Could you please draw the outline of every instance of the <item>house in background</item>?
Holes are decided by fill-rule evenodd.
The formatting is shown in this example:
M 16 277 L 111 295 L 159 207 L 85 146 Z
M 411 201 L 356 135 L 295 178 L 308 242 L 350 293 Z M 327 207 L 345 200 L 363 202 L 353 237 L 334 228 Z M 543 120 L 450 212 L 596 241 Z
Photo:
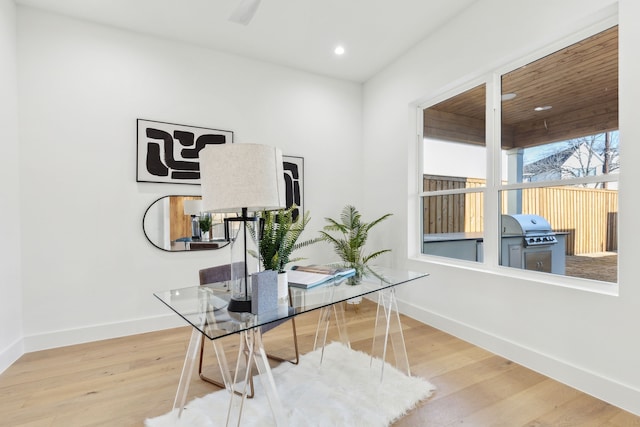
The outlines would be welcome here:
M 597 144 L 597 140 L 604 139 L 604 134 L 594 136 L 561 143 L 549 144 L 560 151 L 554 151 L 547 155 L 532 162 L 524 163 L 523 172 L 523 182 L 531 182 L 550 181 L 600 175 L 607 173 L 616 173 L 620 165 L 620 159 L 616 137 L 614 147 L 605 148 L 602 144 Z M 547 148 L 547 152 L 554 150 Z
M 220 250 L 178 255 L 157 250 L 146 241 L 141 224 L 145 210 L 160 197 L 173 194 L 198 195 L 198 187 L 135 182 L 135 123 L 138 118 L 234 131 L 235 142 L 257 142 L 281 147 L 284 154 L 305 158 L 305 206 L 314 217 L 307 230 L 321 229 L 324 217 L 334 217 L 346 203 L 356 205 L 367 219 L 389 212 L 394 214 L 369 244 L 392 249 L 384 264 L 431 273 L 427 285 L 403 289 L 398 299 L 404 313 L 630 411 L 640 415 L 640 344 L 630 333 L 640 321 L 637 246 L 640 224 L 634 217 L 640 209 L 635 187 L 640 183 L 640 143 L 640 125 L 635 112 L 640 93 L 640 57 L 635 53 L 640 41 L 640 3 L 635 0 L 477 0 L 457 3 L 461 8 L 402 53 L 370 75 L 346 78 L 301 68 L 295 51 L 284 52 L 282 63 L 222 48 L 214 49 L 156 32 L 173 25 L 125 28 L 83 16 L 99 4 L 107 6 L 103 19 L 119 8 L 133 7 L 131 16 L 160 17 L 172 2 L 148 9 L 135 2 L 40 2 L 63 7 L 59 11 L 44 10 L 36 0 L 0 0 L 0 122 L 3 165 L 0 173 L 0 371 L 26 352 L 182 325 L 151 296 L 154 291 L 197 283 L 198 269 L 228 262 L 228 253 Z M 437 261 L 419 254 L 420 207 L 418 202 L 416 130 L 420 128 L 415 109 L 426 99 L 445 98 L 453 87 L 476 81 L 523 58 L 533 59 L 619 23 L 620 38 L 620 136 L 625 167 L 620 173 L 620 220 L 618 284 L 605 285 L 527 276 L 498 267 L 496 232 L 486 234 L 484 262 L 472 266 L 456 260 Z M 280 8 L 273 15 L 280 25 L 305 24 L 290 18 L 291 2 L 271 2 Z M 334 260 L 326 246 L 318 245 L 302 255 L 321 263 Z M 196 2 L 180 2 L 181 13 L 166 18 L 182 21 Z M 356 51 L 340 59 L 327 59 L 337 65 L 360 61 Z M 291 33 L 302 51 L 320 48 Z M 498 231 L 498 215 L 486 217 L 486 230 Z M 386 19 L 402 24 L 401 33 L 417 27 L 397 20 L 395 13 Z M 375 51 L 384 48 L 384 41 L 368 46 Z M 229 45 L 244 39 L 239 30 Z M 497 196 L 485 205 L 497 209 Z M 308 8 L 318 2 L 302 1 Z

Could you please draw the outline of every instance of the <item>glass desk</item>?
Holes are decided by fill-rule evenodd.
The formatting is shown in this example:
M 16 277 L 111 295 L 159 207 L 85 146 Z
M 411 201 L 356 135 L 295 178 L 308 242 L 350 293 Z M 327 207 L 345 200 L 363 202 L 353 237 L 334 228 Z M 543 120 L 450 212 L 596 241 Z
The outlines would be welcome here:
M 259 314 L 227 312 L 226 307 L 231 295 L 227 281 L 201 286 L 195 286 L 154 293 L 156 297 L 193 327 L 190 341 L 174 403 L 174 409 L 178 409 L 178 417 L 182 414 L 201 343 L 201 334 L 205 335 L 212 343 L 217 356 L 226 389 L 230 391 L 230 403 L 226 423 L 240 423 L 243 403 L 246 398 L 250 362 L 255 363 L 277 425 L 288 425 L 280 402 L 262 340 L 261 327 L 272 322 L 279 322 L 300 314 L 315 310 L 320 313 L 313 350 L 321 346 L 323 351 L 330 323 L 334 317 L 342 343 L 349 344 L 342 302 L 367 295 L 377 293 L 378 305 L 371 356 L 385 360 L 389 341 L 394 351 L 396 366 L 409 375 L 410 371 L 395 295 L 396 286 L 426 277 L 427 273 L 422 273 L 382 268 L 376 268 L 376 275 L 368 274 L 354 283 L 354 278 L 338 279 L 310 289 L 289 287 L 292 310 L 284 303 L 275 310 Z M 235 366 L 236 377 L 231 378 L 224 350 L 218 338 L 239 333 L 240 341 L 237 364 L 240 364 L 244 354 L 248 354 L 245 378 L 237 379 L 239 365 Z M 382 364 L 381 381 L 384 374 L 384 364 Z M 237 384 L 241 384 L 242 390 L 236 390 Z

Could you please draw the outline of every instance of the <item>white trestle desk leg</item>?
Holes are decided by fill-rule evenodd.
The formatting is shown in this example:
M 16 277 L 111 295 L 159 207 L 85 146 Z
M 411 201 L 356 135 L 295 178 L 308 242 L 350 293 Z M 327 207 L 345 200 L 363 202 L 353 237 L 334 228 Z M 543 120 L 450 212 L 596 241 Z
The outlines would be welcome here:
M 383 335 L 381 354 L 380 358 L 385 362 L 388 343 L 390 339 L 395 358 L 395 364 L 397 368 L 408 375 L 410 375 L 410 368 L 399 314 L 397 304 L 395 289 L 392 288 L 378 292 L 378 303 L 372 347 L 372 353 L 371 363 L 373 363 L 373 358 L 381 351 L 376 347 L 380 345 L 379 335 Z M 383 380 L 384 372 L 384 362 L 381 369 L 381 381 Z
M 181 416 L 185 405 L 188 392 L 195 366 L 196 358 L 200 348 L 201 338 L 201 333 L 196 328 L 192 328 L 191 336 L 187 353 L 185 359 L 176 395 L 173 406 L 173 409 L 179 408 L 178 414 L 178 418 Z
M 263 345 L 262 334 L 260 328 L 254 328 L 251 332 L 247 332 L 253 337 L 251 341 L 254 348 L 252 352 L 255 365 L 256 365 L 263 388 L 270 405 L 273 416 L 277 426 L 283 427 L 289 425 L 279 397 L 266 352 Z
M 339 303 L 324 307 L 321 308 L 315 336 L 313 350 L 315 351 L 318 347 L 318 339 L 321 328 L 324 328 L 321 345 L 322 345 L 321 357 L 320 362 L 322 363 L 324 354 L 324 350 L 326 343 L 327 337 L 332 315 L 334 314 L 339 335 L 341 342 L 350 349 L 350 342 L 347 331 L 343 305 L 342 301 Z
M 324 328 L 324 331 L 322 339 L 321 363 L 322 363 L 328 330 L 330 322 L 331 316 L 331 311 L 330 307 L 323 307 L 320 309 L 320 313 L 316 330 L 313 349 L 315 351 L 318 347 L 318 339 L 321 328 Z
M 240 332 L 240 341 L 239 345 L 236 365 L 233 380 L 230 385 L 230 400 L 228 409 L 226 426 L 235 425 L 240 426 L 243 406 L 247 395 L 247 388 L 249 377 L 251 374 L 251 362 L 253 346 L 248 343 L 247 331 Z M 245 360 L 246 364 L 242 392 L 238 392 L 235 388 L 238 383 L 238 374 L 241 370 L 242 360 Z M 246 352 L 248 356 L 244 358 Z
M 226 355 L 224 348 L 223 341 L 218 339 L 211 340 L 221 374 L 223 379 L 223 383 L 225 387 L 225 389 L 231 392 L 233 389 L 232 384 L 232 380 L 228 366 Z M 215 316 L 211 310 L 207 310 L 207 322 L 214 330 L 216 327 L 216 321 Z
M 212 340 L 212 344 L 217 358 L 219 367 L 223 380 L 224 385 L 226 390 L 231 391 L 233 390 L 231 377 L 225 352 L 224 347 L 221 340 Z
M 350 341 L 348 335 L 346 326 L 346 322 L 344 308 L 344 303 L 339 303 L 332 306 L 333 310 L 336 320 L 336 325 L 339 333 L 340 341 L 346 346 L 350 349 Z
M 199 298 L 200 309 L 199 328 L 192 327 L 191 336 L 180 379 L 173 406 L 173 409 L 179 408 L 178 414 L 178 418 L 180 418 L 184 409 L 189 388 L 193 374 L 196 362 L 196 358 L 199 352 L 201 343 L 201 331 L 205 329 L 205 325 L 211 321 L 211 314 L 208 314 L 207 305 L 208 303 L 206 298 Z
M 270 405 L 273 417 L 277 426 L 287 426 L 288 422 L 277 391 L 266 353 L 264 349 L 260 328 L 254 328 L 252 330 L 241 332 L 241 341 L 240 348 L 238 352 L 238 361 L 236 367 L 236 371 L 231 390 L 231 398 L 227 416 L 227 426 L 232 425 L 240 426 L 241 422 L 243 407 L 247 397 L 247 389 L 251 372 L 252 362 L 257 368 L 259 376 L 264 392 Z M 244 352 L 248 350 L 247 364 L 244 379 L 242 385 L 242 392 L 239 397 L 234 388 L 237 383 L 237 377 L 240 370 Z

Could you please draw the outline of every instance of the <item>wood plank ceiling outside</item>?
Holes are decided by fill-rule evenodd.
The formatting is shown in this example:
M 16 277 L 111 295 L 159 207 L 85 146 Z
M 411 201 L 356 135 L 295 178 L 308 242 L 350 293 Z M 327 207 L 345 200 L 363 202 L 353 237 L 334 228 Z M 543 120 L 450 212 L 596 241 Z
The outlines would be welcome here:
M 503 75 L 502 80 L 502 94 L 516 93 L 516 98 L 502 102 L 502 148 L 529 147 L 618 129 L 618 30 L 616 26 Z M 424 110 L 424 136 L 441 139 L 485 145 L 485 86 L 481 85 Z M 551 110 L 535 111 L 534 107 L 551 106 Z

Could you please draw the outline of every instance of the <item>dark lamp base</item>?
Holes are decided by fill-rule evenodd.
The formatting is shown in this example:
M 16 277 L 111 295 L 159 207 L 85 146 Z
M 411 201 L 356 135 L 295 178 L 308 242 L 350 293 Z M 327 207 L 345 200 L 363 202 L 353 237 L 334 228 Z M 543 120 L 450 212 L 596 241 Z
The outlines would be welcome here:
M 227 309 L 228 311 L 240 313 L 246 312 L 250 313 L 251 311 L 252 302 L 249 298 L 249 300 L 236 300 L 232 298 L 229 303 Z

